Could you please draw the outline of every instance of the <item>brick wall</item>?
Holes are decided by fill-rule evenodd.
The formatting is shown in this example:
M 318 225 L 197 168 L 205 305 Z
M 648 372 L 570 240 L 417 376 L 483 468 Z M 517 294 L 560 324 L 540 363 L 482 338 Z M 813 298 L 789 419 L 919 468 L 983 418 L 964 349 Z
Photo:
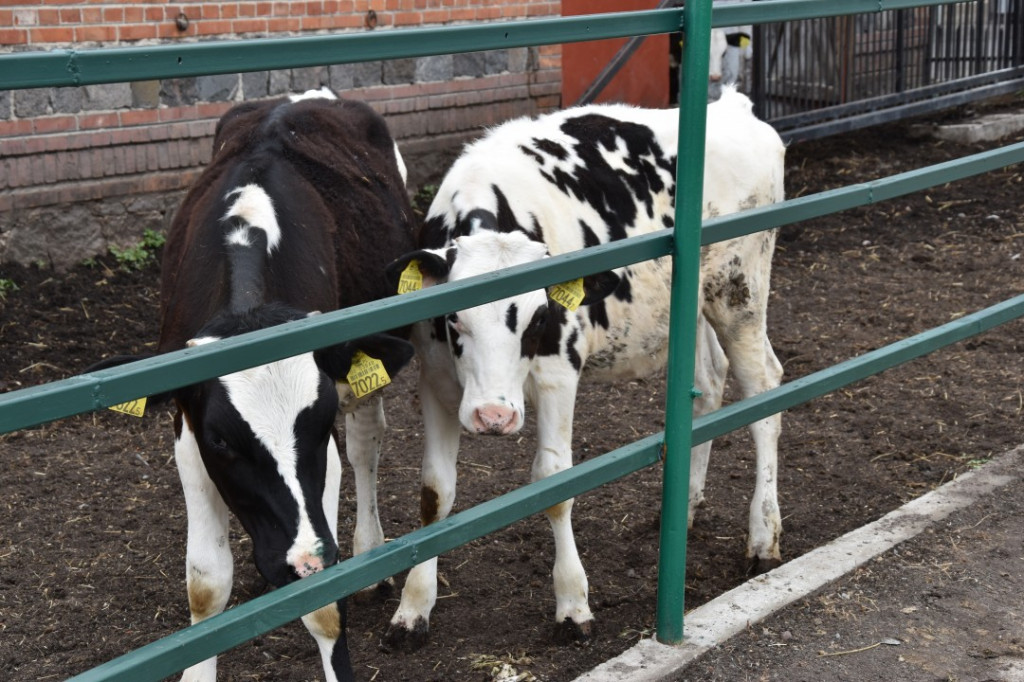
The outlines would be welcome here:
M 328 86 L 345 96 L 366 100 L 385 116 L 409 166 L 411 186 L 436 181 L 460 146 L 486 126 L 517 116 L 560 106 L 560 48 L 551 46 L 274 71 L 79 87 L 0 91 L 0 261 L 37 262 L 64 268 L 114 245 L 132 244 L 147 229 L 164 230 L 182 193 L 208 161 L 215 120 L 236 102 Z M 190 3 L 37 0 L 0 7 L 0 52 L 74 47 L 78 49 L 225 38 L 319 34 L 558 15 L 561 3 L 524 0 L 350 0 Z

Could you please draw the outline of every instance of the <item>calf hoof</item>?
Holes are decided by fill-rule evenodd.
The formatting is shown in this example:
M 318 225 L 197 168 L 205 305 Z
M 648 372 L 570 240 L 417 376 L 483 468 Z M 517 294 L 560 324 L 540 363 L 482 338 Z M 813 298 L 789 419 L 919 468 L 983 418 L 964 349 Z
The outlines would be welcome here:
M 349 598 L 353 603 L 364 604 L 370 604 L 383 602 L 391 598 L 395 592 L 395 588 L 393 579 L 389 578 L 379 582 L 375 585 L 363 589 L 351 595 Z
M 410 653 L 422 648 L 427 642 L 429 638 L 429 625 L 423 617 L 417 617 L 411 629 L 393 623 L 389 625 L 384 637 L 384 646 L 387 651 Z
M 559 644 L 584 644 L 590 641 L 595 632 L 595 621 L 592 619 L 579 624 L 570 618 L 567 617 L 555 626 L 554 641 Z
M 779 558 L 770 557 L 768 558 L 753 557 L 747 559 L 747 575 L 759 575 L 779 567 L 784 562 Z

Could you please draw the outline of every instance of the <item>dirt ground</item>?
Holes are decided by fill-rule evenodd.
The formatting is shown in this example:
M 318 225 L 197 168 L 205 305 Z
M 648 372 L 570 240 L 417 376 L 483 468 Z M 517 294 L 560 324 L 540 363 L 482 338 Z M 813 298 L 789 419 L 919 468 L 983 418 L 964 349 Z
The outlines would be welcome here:
M 171 452 L 170 415 L 157 411 L 140 420 L 106 411 L 0 436 L 0 670 L 11 680 L 63 679 L 175 631 L 189 623 L 184 584 L 184 506 Z M 1024 290 L 1024 169 L 1018 166 L 866 208 L 783 228 L 775 255 L 769 319 L 773 343 L 789 381 L 1001 301 Z M 350 604 L 349 634 L 356 673 L 364 680 L 471 681 L 497 679 L 494 670 L 514 668 L 522 680 L 567 681 L 652 634 L 655 616 L 660 470 L 656 466 L 579 497 L 573 512 L 577 537 L 590 582 L 598 635 L 584 646 L 554 643 L 551 533 L 544 518 L 530 518 L 440 558 L 442 581 L 429 644 L 412 655 L 387 652 L 380 641 L 397 599 L 363 599 Z M 788 411 L 784 418 L 779 486 L 784 518 L 783 557 L 793 558 L 871 520 L 1024 440 L 1022 366 L 1024 323 L 1017 321 Z M 0 265 L 0 279 L 18 284 L 0 303 L 0 390 L 8 391 L 73 375 L 106 354 L 146 352 L 156 339 L 158 266 L 125 273 L 109 257 L 66 273 Z M 751 440 L 743 430 L 715 441 L 706 500 L 689 538 L 686 601 L 691 609 L 745 580 L 745 519 L 753 485 Z M 791 146 L 787 160 L 788 195 L 794 197 L 952 159 L 984 148 L 912 138 L 902 123 Z M 622 385 L 585 385 L 578 401 L 575 449 L 580 461 L 663 429 L 664 383 L 654 378 Z M 388 538 L 417 528 L 421 427 L 412 371 L 401 374 L 386 400 L 390 427 L 380 474 L 381 518 Z M 297 622 L 239 647 L 221 658 L 221 680 L 322 680 L 313 642 Z M 517 440 L 463 438 L 457 511 L 527 482 L 534 434 L 530 425 Z M 686 679 L 776 679 L 762 674 L 785 634 L 815 650 L 838 631 L 830 623 L 783 623 L 752 632 L 759 645 L 722 651 L 721 668 L 696 668 Z M 879 601 L 903 592 L 914 574 L 906 566 L 928 560 L 928 543 L 909 549 L 887 574 L 869 567 L 845 591 L 869 596 L 868 582 L 881 580 Z M 837 591 L 807 601 L 807 614 L 822 604 L 852 613 L 837 648 L 895 635 L 869 632 L 865 615 Z M 249 541 L 235 526 L 236 604 L 268 589 L 251 563 Z M 837 656 L 848 669 L 833 679 L 893 679 L 889 659 L 858 670 L 871 656 Z M 346 464 L 340 533 L 351 538 L 354 495 Z M 988 646 L 975 629 L 963 629 L 966 645 Z M 995 655 L 1021 656 L 1018 640 Z M 1021 108 L 1024 97 L 992 106 Z M 935 542 L 955 541 L 937 531 Z

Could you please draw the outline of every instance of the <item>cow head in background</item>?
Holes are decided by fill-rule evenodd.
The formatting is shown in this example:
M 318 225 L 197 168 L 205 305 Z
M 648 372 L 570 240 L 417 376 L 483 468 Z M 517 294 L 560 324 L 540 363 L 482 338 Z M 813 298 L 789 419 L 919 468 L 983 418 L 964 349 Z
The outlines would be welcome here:
M 722 81 L 723 73 L 723 61 L 728 45 L 726 33 L 721 29 L 711 29 L 710 36 L 709 73 L 709 81 L 713 83 L 718 83 Z

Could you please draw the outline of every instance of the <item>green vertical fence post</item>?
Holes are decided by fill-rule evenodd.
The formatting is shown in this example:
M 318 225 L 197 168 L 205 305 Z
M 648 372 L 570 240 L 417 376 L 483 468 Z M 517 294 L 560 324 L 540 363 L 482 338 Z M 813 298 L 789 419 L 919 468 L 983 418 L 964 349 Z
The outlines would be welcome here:
M 711 0 L 691 0 L 685 4 L 682 21 L 684 40 L 680 73 L 680 102 L 672 285 L 665 440 L 665 456 L 661 521 L 656 638 L 667 645 L 682 642 L 685 577 L 688 502 L 697 306 L 697 293 L 699 273 L 707 93 L 710 42 Z

